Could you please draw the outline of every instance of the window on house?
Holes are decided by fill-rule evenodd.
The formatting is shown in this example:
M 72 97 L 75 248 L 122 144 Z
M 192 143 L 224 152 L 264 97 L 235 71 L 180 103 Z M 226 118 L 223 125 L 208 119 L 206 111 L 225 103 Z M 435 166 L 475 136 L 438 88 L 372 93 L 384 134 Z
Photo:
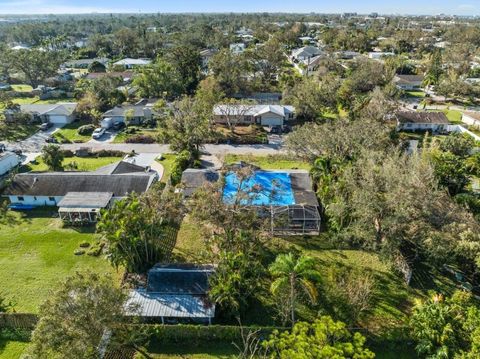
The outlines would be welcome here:
M 17 197 L 18 201 L 24 201 L 24 197 L 23 196 L 19 196 Z
M 49 201 L 50 201 L 54 202 L 55 200 L 55 198 L 53 197 L 49 197 Z

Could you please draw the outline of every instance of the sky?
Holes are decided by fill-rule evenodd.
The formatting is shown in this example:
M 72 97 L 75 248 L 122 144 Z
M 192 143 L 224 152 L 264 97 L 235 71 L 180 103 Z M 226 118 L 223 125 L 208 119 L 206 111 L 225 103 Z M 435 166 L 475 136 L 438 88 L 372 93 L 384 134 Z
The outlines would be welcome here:
M 291 1 L 281 0 L 181 0 L 50 0 L 0 0 L 0 14 L 34 14 L 57 13 L 86 13 L 97 12 L 101 13 L 122 12 L 142 13 L 161 12 L 292 12 L 306 13 L 310 12 L 325 13 L 332 13 L 353 12 L 364 13 L 377 12 L 381 14 L 431 14 L 480 15 L 480 0 L 366 0 L 295 0 Z

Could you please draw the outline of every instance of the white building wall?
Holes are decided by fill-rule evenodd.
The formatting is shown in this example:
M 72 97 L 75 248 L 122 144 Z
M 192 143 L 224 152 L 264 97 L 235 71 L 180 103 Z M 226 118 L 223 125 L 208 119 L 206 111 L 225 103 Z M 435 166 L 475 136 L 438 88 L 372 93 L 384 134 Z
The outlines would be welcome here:
M 468 125 L 479 126 L 480 126 L 480 120 L 474 118 L 467 115 L 468 114 L 463 114 L 462 117 L 462 122 L 463 122 Z
M 11 203 L 17 203 L 36 206 L 56 206 L 59 201 L 64 197 L 62 196 L 56 196 L 52 197 L 46 196 L 31 196 L 27 195 L 21 196 L 15 196 L 12 195 L 8 196 Z M 18 198 L 22 198 L 23 196 L 23 201 Z

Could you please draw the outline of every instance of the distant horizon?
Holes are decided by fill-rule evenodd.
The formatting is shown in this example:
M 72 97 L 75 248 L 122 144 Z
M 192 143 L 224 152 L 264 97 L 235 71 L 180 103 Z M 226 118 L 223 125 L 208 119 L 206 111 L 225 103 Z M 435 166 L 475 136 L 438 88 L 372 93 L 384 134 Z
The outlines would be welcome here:
M 334 3 L 325 1 L 311 0 L 281 1 L 275 0 L 264 0 L 260 2 L 253 0 L 244 0 L 240 3 L 228 3 L 218 0 L 205 0 L 201 2 L 190 0 L 179 0 L 172 2 L 153 0 L 137 0 L 133 6 L 131 0 L 104 0 L 100 2 L 96 0 L 0 0 L 0 16 L 19 15 L 67 15 L 110 14 L 211 14 L 245 13 L 322 14 L 338 14 L 355 12 L 361 15 L 367 15 L 374 12 L 387 16 L 434 16 L 442 14 L 449 16 L 480 16 L 480 0 L 462 0 L 456 4 L 449 0 L 438 0 L 433 4 L 428 4 L 412 0 L 405 0 L 400 3 L 391 1 L 377 0 L 365 0 L 360 4 L 355 0 L 338 0 Z

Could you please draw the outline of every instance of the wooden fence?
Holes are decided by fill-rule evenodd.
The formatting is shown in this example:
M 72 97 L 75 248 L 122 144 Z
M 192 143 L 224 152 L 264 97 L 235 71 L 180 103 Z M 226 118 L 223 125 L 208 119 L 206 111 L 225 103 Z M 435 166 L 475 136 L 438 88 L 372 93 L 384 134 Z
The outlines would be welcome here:
M 38 320 L 37 315 L 29 313 L 0 313 L 0 329 L 3 328 L 22 329 L 33 330 L 35 327 Z

